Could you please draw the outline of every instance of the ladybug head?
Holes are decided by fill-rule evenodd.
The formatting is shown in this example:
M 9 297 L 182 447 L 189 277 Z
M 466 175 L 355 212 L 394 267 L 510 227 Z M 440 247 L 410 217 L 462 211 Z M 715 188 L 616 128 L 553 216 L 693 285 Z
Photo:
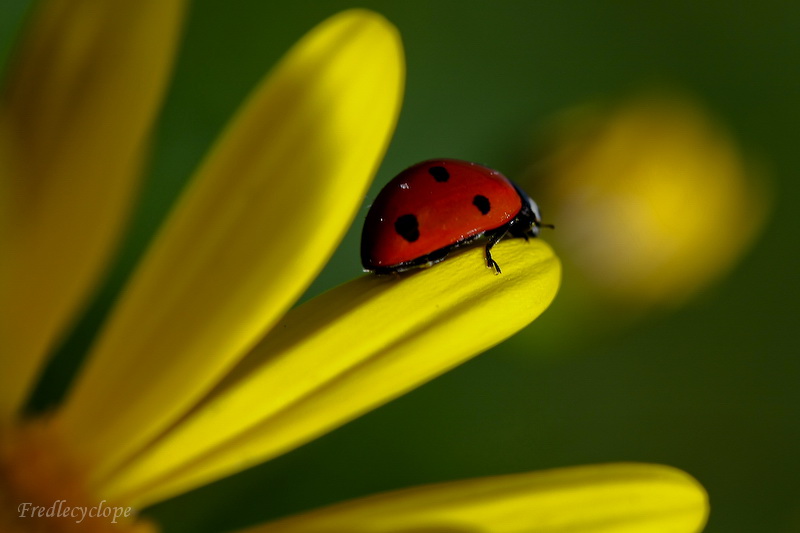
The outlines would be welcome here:
M 526 228 L 528 233 L 535 237 L 539 234 L 539 227 L 545 227 L 554 229 L 554 225 L 550 224 L 545 224 L 541 222 L 541 215 L 537 204 L 531 197 L 515 184 L 514 185 L 517 191 L 522 200 L 523 205 L 518 217 Z

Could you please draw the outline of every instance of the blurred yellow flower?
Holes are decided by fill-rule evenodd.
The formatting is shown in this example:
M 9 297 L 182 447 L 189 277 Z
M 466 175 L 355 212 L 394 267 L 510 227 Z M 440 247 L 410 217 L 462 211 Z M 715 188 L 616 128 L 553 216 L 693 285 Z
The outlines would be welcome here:
M 174 55 L 184 7 L 180 0 L 51 0 L 40 5 L 0 100 L 0 231 L 7 240 L 0 275 L 0 531 L 151 531 L 157 529 L 133 511 L 277 456 L 411 389 L 508 337 L 536 318 L 552 302 L 560 282 L 560 264 L 544 241 L 508 240 L 495 248 L 505 267 L 502 278 L 486 274 L 480 249 L 469 250 L 432 269 L 397 277 L 362 276 L 294 309 L 288 310 L 322 267 L 353 218 L 388 143 L 400 107 L 404 70 L 402 48 L 395 28 L 379 15 L 363 10 L 344 11 L 321 24 L 300 41 L 249 98 L 200 167 L 123 290 L 63 404 L 52 414 L 32 420 L 21 415 L 23 406 L 52 349 L 75 318 L 114 247 L 144 160 L 147 141 Z M 598 531 L 698 531 L 709 509 L 703 488 L 687 474 L 663 466 L 622 464 L 579 468 L 451 483 L 373 497 L 263 526 L 267 531 L 406 531 L 410 528 L 552 531 L 554 527 Z
M 546 219 L 558 227 L 551 237 L 562 252 L 570 268 L 602 297 L 639 308 L 679 305 L 728 271 L 748 248 L 763 226 L 768 205 L 765 184 L 740 153 L 728 134 L 710 119 L 702 109 L 688 100 L 669 96 L 641 97 L 609 110 L 591 108 L 569 111 L 548 130 L 542 156 L 532 170 L 537 198 L 546 209 Z

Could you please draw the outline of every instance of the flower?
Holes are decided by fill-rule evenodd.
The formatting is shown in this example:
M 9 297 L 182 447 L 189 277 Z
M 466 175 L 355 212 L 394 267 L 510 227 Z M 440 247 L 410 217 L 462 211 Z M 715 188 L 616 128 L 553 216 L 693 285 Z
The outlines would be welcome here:
M 636 310 L 679 306 L 726 273 L 747 250 L 761 230 L 768 211 L 766 184 L 742 155 L 728 133 L 691 100 L 674 95 L 643 95 L 610 109 L 588 107 L 570 110 L 554 121 L 539 158 L 531 173 L 540 200 L 548 206 L 547 217 L 559 227 L 552 237 L 582 284 L 581 290 L 588 291 L 604 302 L 598 305 L 607 309 L 609 301 Z
M 73 510 L 87 510 L 93 531 L 152 530 L 156 526 L 127 513 L 277 456 L 397 396 L 513 334 L 538 316 L 554 298 L 560 279 L 559 262 L 545 242 L 510 240 L 495 247 L 505 269 L 501 278 L 483 272 L 482 249 L 469 250 L 432 269 L 398 277 L 363 276 L 290 310 L 295 300 L 322 267 L 353 218 L 386 147 L 398 113 L 403 83 L 402 49 L 395 29 L 380 16 L 362 9 L 343 12 L 322 23 L 297 44 L 249 98 L 200 167 L 126 285 L 63 403 L 50 415 L 31 420 L 22 415 L 22 406 L 54 345 L 70 325 L 111 254 L 146 154 L 147 140 L 175 50 L 184 3 L 179 0 L 51 0 L 40 5 L 0 103 L 0 231 L 8 244 L 0 266 L 0 381 L 0 525 L 11 531 L 63 531 L 83 528 Z M 380 532 L 406 527 L 411 512 L 421 527 L 468 528 L 482 524 L 504 532 L 496 513 L 513 515 L 505 524 L 531 523 L 526 502 L 537 502 L 539 525 L 579 521 L 589 530 L 610 523 L 693 531 L 705 520 L 707 505 L 704 490 L 685 473 L 653 465 L 611 465 L 453 483 L 384 496 L 308 515 L 309 527 L 356 531 L 349 519 Z M 306 530 L 302 517 L 264 527 Z M 100 508 L 128 511 L 113 521 Z M 372 509 L 371 527 L 355 509 Z

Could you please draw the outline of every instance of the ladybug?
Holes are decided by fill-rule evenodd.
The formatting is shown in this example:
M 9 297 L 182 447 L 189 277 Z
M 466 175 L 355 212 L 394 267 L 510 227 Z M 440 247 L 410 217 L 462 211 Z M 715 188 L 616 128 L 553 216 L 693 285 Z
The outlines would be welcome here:
M 434 159 L 419 163 L 401 172 L 383 188 L 368 211 L 362 233 L 361 258 L 365 271 L 383 274 L 405 271 L 416 267 L 429 266 L 445 259 L 449 252 L 482 238 L 486 238 L 485 253 L 486 265 L 498 274 L 502 271 L 491 255 L 491 248 L 507 234 L 517 237 L 536 237 L 542 224 L 537 204 L 520 188 L 498 171 L 475 163 L 453 159 Z

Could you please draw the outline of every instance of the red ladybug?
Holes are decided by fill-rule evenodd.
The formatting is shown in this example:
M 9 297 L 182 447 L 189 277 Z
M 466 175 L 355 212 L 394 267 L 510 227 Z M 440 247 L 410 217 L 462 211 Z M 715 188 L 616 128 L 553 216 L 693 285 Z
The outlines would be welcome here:
M 389 182 L 379 194 L 368 212 L 362 234 L 361 249 L 362 264 L 365 270 L 381 274 L 403 271 L 422 266 L 428 266 L 443 260 L 451 250 L 473 242 L 483 237 L 487 239 L 485 254 L 487 266 L 500 273 L 501 269 L 491 256 L 491 248 L 506 235 L 528 238 L 537 236 L 542 225 L 537 205 L 524 191 L 499 172 L 478 164 L 454 159 L 435 159 L 419 163 L 403 171 Z

